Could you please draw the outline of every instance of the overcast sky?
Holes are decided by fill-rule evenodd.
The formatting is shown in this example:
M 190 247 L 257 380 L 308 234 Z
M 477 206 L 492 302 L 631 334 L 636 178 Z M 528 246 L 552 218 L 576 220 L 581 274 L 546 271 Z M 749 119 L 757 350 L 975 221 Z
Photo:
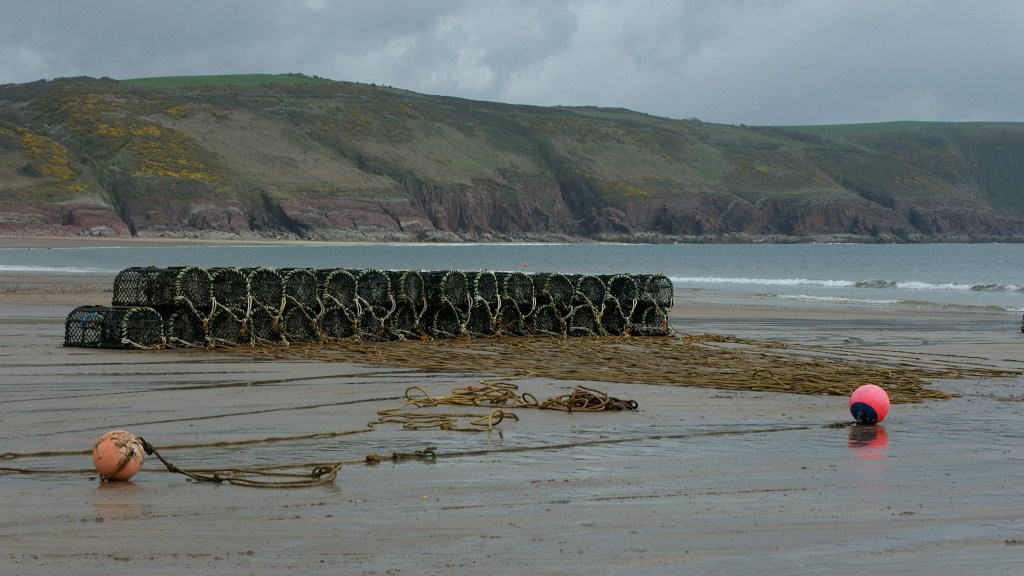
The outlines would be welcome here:
M 0 84 L 82 75 L 122 79 L 147 76 L 298 72 L 339 80 L 383 84 L 419 92 L 523 104 L 623 107 L 660 116 L 749 125 L 858 123 L 894 120 L 1024 121 L 1024 1 L 1018 0 L 405 0 L 4 0 L 0 25 Z

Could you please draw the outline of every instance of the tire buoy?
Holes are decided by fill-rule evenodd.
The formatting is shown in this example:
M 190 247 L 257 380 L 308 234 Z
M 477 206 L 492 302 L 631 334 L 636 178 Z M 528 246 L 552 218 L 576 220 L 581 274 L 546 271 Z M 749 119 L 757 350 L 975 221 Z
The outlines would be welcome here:
M 95 468 L 103 481 L 124 481 L 129 479 L 137 473 L 143 466 L 145 452 L 142 443 L 138 437 L 124 430 L 113 430 L 102 435 L 94 446 L 92 454 Z
M 851 395 L 849 403 L 850 412 L 857 422 L 868 424 L 880 422 L 887 416 L 890 406 L 890 401 L 885 390 L 874 384 L 866 384 L 857 388 Z

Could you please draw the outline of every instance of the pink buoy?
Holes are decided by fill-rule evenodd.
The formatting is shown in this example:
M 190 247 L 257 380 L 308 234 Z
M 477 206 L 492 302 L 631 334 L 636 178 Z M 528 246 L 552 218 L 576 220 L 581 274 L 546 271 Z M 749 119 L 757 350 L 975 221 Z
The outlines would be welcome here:
M 857 422 L 868 424 L 880 422 L 887 416 L 890 406 L 890 400 L 884 389 L 874 384 L 866 384 L 857 388 L 850 397 L 849 406 L 852 415 Z
M 103 435 L 94 446 L 92 455 L 95 468 L 100 475 L 103 481 L 124 481 L 129 479 L 133 476 L 142 468 L 145 454 L 141 440 L 133 434 L 124 430 L 113 430 Z

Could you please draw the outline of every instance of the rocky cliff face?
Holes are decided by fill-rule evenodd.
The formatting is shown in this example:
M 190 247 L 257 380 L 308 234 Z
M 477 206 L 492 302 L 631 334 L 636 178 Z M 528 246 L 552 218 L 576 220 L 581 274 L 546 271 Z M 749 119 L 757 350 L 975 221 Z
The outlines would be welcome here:
M 424 186 L 407 200 L 392 201 L 304 196 L 277 199 L 267 196 L 258 202 L 227 201 L 180 205 L 136 200 L 128 210 L 118 213 L 108 202 L 76 201 L 48 204 L 6 203 L 0 207 L 0 235 L 143 237 L 268 238 L 368 241 L 547 240 L 598 239 L 634 240 L 744 237 L 837 238 L 897 241 L 993 239 L 1024 236 L 1022 223 L 992 213 L 960 208 L 913 209 L 909 215 L 859 199 L 809 200 L 776 199 L 759 204 L 707 194 L 672 199 L 636 199 L 610 204 L 589 204 L 575 212 L 556 186 L 526 194 L 494 194 L 495 185 L 486 183 L 478 187 L 462 186 L 446 189 Z

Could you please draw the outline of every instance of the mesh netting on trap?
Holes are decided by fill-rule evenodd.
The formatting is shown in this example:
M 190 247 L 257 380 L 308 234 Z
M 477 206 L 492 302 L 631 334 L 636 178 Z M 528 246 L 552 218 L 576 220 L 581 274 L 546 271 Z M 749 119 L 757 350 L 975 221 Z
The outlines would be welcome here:
M 497 334 L 512 336 L 523 336 L 528 334 L 528 329 L 524 315 L 520 311 L 517 305 L 513 302 L 503 302 L 496 315 L 495 322 L 495 330 Z
M 208 270 L 198 267 L 188 266 L 167 268 L 147 267 L 135 267 L 127 268 L 118 273 L 113 283 L 112 306 L 133 306 L 150 307 L 158 309 L 169 308 L 183 304 L 191 304 L 194 308 L 209 309 L 213 298 L 211 278 Z
M 319 332 L 315 314 L 307 307 L 296 303 L 287 306 L 281 318 L 281 333 L 284 339 L 290 342 L 306 342 L 316 340 Z
M 207 323 L 208 338 L 212 343 L 233 346 L 249 342 L 250 338 L 245 309 L 237 307 L 218 306 L 210 316 Z
M 373 307 L 366 307 L 361 310 L 356 320 L 356 331 L 361 339 L 373 341 L 389 340 L 385 331 L 385 321 L 383 316 L 379 316 Z
M 188 307 L 179 307 L 170 312 L 165 319 L 164 330 L 168 344 L 186 347 L 205 346 L 208 340 L 207 325 L 206 319 L 198 314 L 196 310 Z
M 282 279 L 284 297 L 290 302 L 313 308 L 318 296 L 318 279 L 314 270 L 306 268 L 285 268 L 277 270 Z
M 277 270 L 264 267 L 244 269 L 243 271 L 248 277 L 251 297 L 255 305 L 265 307 L 270 307 L 276 310 L 280 309 L 284 296 L 284 284 L 283 279 Z
M 606 295 L 610 295 L 618 301 L 620 306 L 625 313 L 630 313 L 635 306 L 641 294 L 639 285 L 634 277 L 627 274 L 619 274 L 608 277 L 605 283 L 607 288 Z
M 564 319 L 557 309 L 553 304 L 540 305 L 527 317 L 527 325 L 530 333 L 537 335 L 560 336 L 566 335 L 566 327 Z
M 320 330 L 326 338 L 333 339 L 344 339 L 352 337 L 357 334 L 356 327 L 356 321 L 351 310 L 345 306 L 335 305 L 327 306 L 320 318 L 319 323 Z
M 411 301 L 402 298 L 396 305 L 394 311 L 386 317 L 384 329 L 386 335 L 389 339 L 406 338 L 418 338 L 423 335 L 423 331 L 420 325 L 420 313 Z
M 467 319 L 465 327 L 466 331 L 469 336 L 479 337 L 492 335 L 496 333 L 496 321 L 490 307 L 486 301 L 481 299 L 474 301 Z
M 248 330 L 251 340 L 258 343 L 276 343 L 282 341 L 281 315 L 278 308 L 258 305 L 254 305 L 251 309 L 248 318 Z
M 148 307 L 116 306 L 97 306 L 89 305 L 76 307 L 66 316 L 64 345 L 71 347 L 112 348 L 147 348 L 164 344 L 163 319 L 155 309 Z
M 570 336 L 600 336 L 603 332 L 598 314 L 593 305 L 588 302 L 573 306 L 566 318 L 566 333 Z
M 665 308 L 657 305 L 650 296 L 645 296 L 636 306 L 630 319 L 630 333 L 635 335 L 650 336 L 666 336 L 671 333 Z
M 500 292 L 503 306 L 509 302 L 514 303 L 521 314 L 525 316 L 531 313 L 537 304 L 535 286 L 532 278 L 524 272 L 514 272 L 496 273 L 500 288 Z
M 319 272 L 323 275 L 322 286 L 322 298 L 326 304 L 331 303 L 351 311 L 356 309 L 357 284 L 356 275 L 353 271 L 345 269 L 334 269 Z
M 637 275 L 637 281 L 642 287 L 642 292 L 645 297 L 649 297 L 657 306 L 663 309 L 669 309 L 673 306 L 674 300 L 674 292 L 671 280 L 665 275 L 657 274 L 655 275 Z
M 356 287 L 357 299 L 361 306 L 372 308 L 375 315 L 379 318 L 386 316 L 395 307 L 395 300 L 392 293 L 391 280 L 387 272 L 374 269 L 364 269 L 357 277 L 357 283 Z
M 577 275 L 569 278 L 573 281 L 575 290 L 574 292 L 573 303 L 577 305 L 581 304 L 588 303 L 594 306 L 600 306 L 606 292 L 606 287 L 604 282 L 600 277 L 593 275 Z
M 248 276 L 243 272 L 235 268 L 214 268 L 209 270 L 211 281 L 212 295 L 217 304 L 225 307 L 243 309 L 247 308 L 250 293 Z
M 403 302 L 408 303 L 417 315 L 421 314 L 427 306 L 427 298 L 425 281 L 421 272 L 414 270 L 406 271 L 389 271 L 388 273 L 394 298 L 399 303 Z
M 600 318 L 601 328 L 607 335 L 617 336 L 626 334 L 628 329 L 629 324 L 628 319 L 618 300 L 612 296 L 607 295 L 602 302 Z
M 575 291 L 575 287 L 573 283 L 566 275 L 557 273 L 538 274 L 533 283 L 537 289 L 537 300 L 538 306 L 549 304 L 555 307 L 559 314 L 564 316 L 572 306 L 572 301 Z
M 437 306 L 429 307 L 425 315 L 428 319 L 427 332 L 431 337 L 438 338 L 453 338 L 461 336 L 465 333 L 465 326 L 463 317 L 457 309 L 450 302 L 444 301 Z
M 467 314 L 472 302 L 472 287 L 465 272 L 454 270 L 447 271 L 434 271 L 427 273 L 425 278 L 427 287 L 428 305 L 432 307 L 440 306 L 444 303 L 450 304 L 461 314 Z
M 472 296 L 474 301 L 482 301 L 486 303 L 491 310 L 496 310 L 500 302 L 500 288 L 497 275 L 493 272 L 487 271 L 480 271 L 472 274 Z

